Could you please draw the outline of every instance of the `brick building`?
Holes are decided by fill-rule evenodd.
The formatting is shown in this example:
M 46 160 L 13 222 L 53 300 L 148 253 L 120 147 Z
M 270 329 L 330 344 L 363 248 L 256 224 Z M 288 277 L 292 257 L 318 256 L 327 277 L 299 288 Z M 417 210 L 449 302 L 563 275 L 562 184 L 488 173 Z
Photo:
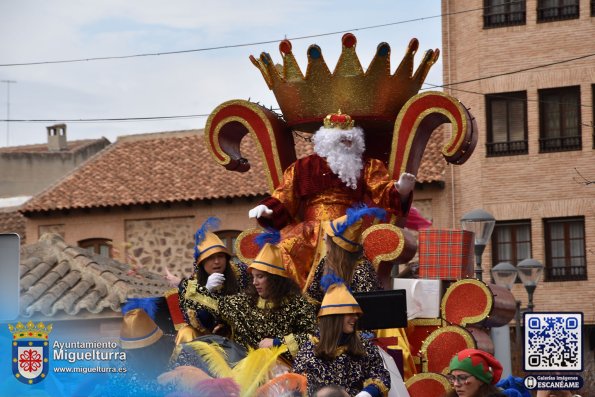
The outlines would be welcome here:
M 453 182 L 446 187 L 454 198 L 454 212 L 457 218 L 475 208 L 482 208 L 493 214 L 497 221 L 492 240 L 484 255 L 484 280 L 488 278 L 488 269 L 501 262 L 517 263 L 530 256 L 545 265 L 543 277 L 535 293 L 534 303 L 537 311 L 583 311 L 586 326 L 586 356 L 592 360 L 595 316 L 595 183 L 595 148 L 593 127 L 595 87 L 595 2 L 588 0 L 527 0 L 519 1 L 497 0 L 478 0 L 466 1 L 442 0 L 444 85 L 446 90 L 467 106 L 476 118 L 480 133 L 476 152 L 464 166 L 449 169 L 446 179 Z M 512 292 L 527 305 L 527 294 L 519 283 Z

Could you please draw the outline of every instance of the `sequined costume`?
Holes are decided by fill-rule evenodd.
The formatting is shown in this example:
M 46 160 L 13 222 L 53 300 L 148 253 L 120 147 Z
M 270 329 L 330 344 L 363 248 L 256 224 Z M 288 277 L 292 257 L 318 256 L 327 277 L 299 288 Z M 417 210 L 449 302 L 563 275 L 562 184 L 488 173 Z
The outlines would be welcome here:
M 252 297 L 244 293 L 228 296 L 217 297 L 202 286 L 196 287 L 196 281 L 190 279 L 184 300 L 202 305 L 212 313 L 221 317 L 232 329 L 232 340 L 246 347 L 257 348 L 260 341 L 266 338 L 277 338 L 288 347 L 288 353 L 284 354 L 285 358 L 290 359 L 298 352 L 299 346 L 307 340 L 309 335 L 314 333 L 316 329 L 315 307 L 303 296 L 299 295 L 288 296 L 280 307 L 273 307 L 270 301 L 260 298 L 255 305 Z
M 305 375 L 308 381 L 308 395 L 313 395 L 315 391 L 324 385 L 335 384 L 344 388 L 350 396 L 356 395 L 365 387 L 372 384 L 378 388 L 382 395 L 386 396 L 390 387 L 390 374 L 384 367 L 382 359 L 376 347 L 366 339 L 361 339 L 367 354 L 363 357 L 357 358 L 345 353 L 345 346 L 338 346 L 334 360 L 325 360 L 314 355 L 314 349 L 318 341 L 317 337 L 311 337 L 301 348 L 294 361 L 293 372 Z
M 189 279 L 183 278 L 179 285 L 179 302 L 180 308 L 184 316 L 185 321 L 197 330 L 201 334 L 209 334 L 217 324 L 221 323 L 221 319 L 211 313 L 202 306 L 196 302 L 186 300 L 185 296 L 188 288 L 188 284 L 190 280 L 196 281 L 196 277 Z M 243 292 L 249 284 L 250 277 L 245 264 L 240 262 L 236 262 L 232 260 L 228 263 L 232 268 L 238 282 L 239 290 Z M 213 291 L 211 294 L 218 297 L 224 296 L 222 292 Z
M 315 154 L 313 154 L 296 161 L 285 170 L 283 180 L 270 197 L 259 203 L 265 205 L 274 212 L 270 218 L 260 217 L 258 221 L 262 227 L 271 227 L 281 231 L 281 244 L 290 254 L 299 268 L 296 270 L 299 283 L 303 286 L 313 263 L 316 246 L 319 242 L 320 222 L 335 219 L 345 214 L 346 209 L 359 202 L 372 202 L 375 206 L 384 208 L 398 217 L 403 217 L 408 211 L 412 198 L 411 193 L 406 203 L 402 203 L 399 193 L 394 185 L 395 181 L 390 179 L 384 163 L 376 159 L 366 159 L 356 189 L 349 188 L 330 168 L 326 160 Z
M 361 258 L 357 263 L 354 270 L 351 282 L 349 284 L 352 292 L 365 292 L 381 290 L 382 288 L 376 272 L 372 264 L 366 258 Z M 326 258 L 323 258 L 317 266 L 311 283 L 307 288 L 306 293 L 309 297 L 318 302 L 321 302 L 324 295 L 320 283 L 323 275 Z

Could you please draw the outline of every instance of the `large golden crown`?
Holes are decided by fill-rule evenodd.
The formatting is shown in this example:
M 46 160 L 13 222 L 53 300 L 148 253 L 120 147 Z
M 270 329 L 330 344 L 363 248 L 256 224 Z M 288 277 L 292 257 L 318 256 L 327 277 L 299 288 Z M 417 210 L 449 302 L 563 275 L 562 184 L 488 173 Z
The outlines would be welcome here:
M 37 339 L 48 339 L 48 335 L 52 330 L 53 327 L 51 323 L 46 326 L 42 321 L 35 325 L 31 320 L 24 326 L 20 321 L 14 327 L 12 324 L 8 324 L 9 329 L 12 334 L 14 340 L 34 338 Z
M 413 73 L 414 57 L 419 45 L 418 39 L 411 39 L 405 55 L 395 73 L 391 75 L 390 58 L 390 46 L 384 42 L 378 45 L 376 53 L 365 73 L 355 51 L 357 40 L 353 34 L 347 33 L 342 38 L 342 53 L 332 74 L 323 58 L 320 47 L 312 44 L 308 49 L 308 65 L 304 76 L 291 50 L 291 43 L 284 39 L 279 46 L 284 65 L 275 65 L 270 55 L 263 52 L 258 60 L 251 55 L 250 59 L 261 72 L 268 86 L 274 93 L 287 124 L 296 129 L 312 132 L 319 128 L 326 115 L 335 112 L 339 109 L 352 116 L 360 126 L 370 126 L 392 129 L 398 113 L 405 102 L 419 91 L 429 70 L 439 57 L 439 50 L 428 50 L 417 70 Z

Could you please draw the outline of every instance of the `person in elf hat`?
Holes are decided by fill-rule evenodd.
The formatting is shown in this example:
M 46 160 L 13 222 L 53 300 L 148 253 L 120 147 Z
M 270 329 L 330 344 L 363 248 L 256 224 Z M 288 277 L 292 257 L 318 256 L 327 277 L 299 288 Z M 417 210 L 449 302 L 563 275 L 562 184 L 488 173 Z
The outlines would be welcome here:
M 454 389 L 445 396 L 448 397 L 506 397 L 495 385 L 500 379 L 502 372 L 502 366 L 498 360 L 490 354 L 484 351 L 476 349 L 464 349 L 456 354 L 451 360 L 449 366 L 449 374 L 447 377 Z
M 194 267 L 195 273 L 189 278 L 182 279 L 178 288 L 179 304 L 186 321 L 191 327 L 184 327 L 178 333 L 177 343 L 186 342 L 201 334 L 209 334 L 216 331 L 225 334 L 220 330 L 226 326 L 218 317 L 213 315 L 201 305 L 185 299 L 186 293 L 190 287 L 196 292 L 196 286 L 203 286 L 211 293 L 216 296 L 232 295 L 244 290 L 249 284 L 249 277 L 246 264 L 232 261 L 231 256 L 220 238 L 209 230 L 218 229 L 219 219 L 214 217 L 209 217 L 195 233 Z
M 184 297 L 185 301 L 201 305 L 230 325 L 232 331 L 231 336 L 234 341 L 247 348 L 264 348 L 286 344 L 288 351 L 283 356 L 290 361 L 297 352 L 300 344 L 307 340 L 309 334 L 315 333 L 316 327 L 315 307 L 301 294 L 300 288 L 287 270 L 290 265 L 290 258 L 282 249 L 266 242 L 260 251 L 248 268 L 251 273 L 253 281 L 247 290 L 234 295 L 221 296 L 214 294 L 205 286 L 189 286 Z
M 299 283 L 303 286 L 314 263 L 321 233 L 321 223 L 341 217 L 354 203 L 368 202 L 385 209 L 400 218 L 407 217 L 412 199 L 412 193 L 415 183 L 415 175 L 403 172 L 398 181 L 392 180 L 383 161 L 364 157 L 365 146 L 363 129 L 355 126 L 351 116 L 339 113 L 327 115 L 323 122 L 323 126 L 313 136 L 314 154 L 298 159 L 285 170 L 282 181 L 271 195 L 249 211 L 249 217 L 256 218 L 262 227 L 281 230 L 282 238 L 281 244 L 292 257 L 298 269 Z
M 323 286 L 330 284 L 324 297 L 318 314 L 319 336 L 310 338 L 302 347 L 296 357 L 293 368 L 294 372 L 306 376 L 308 380 L 308 391 L 310 396 L 323 385 L 333 384 L 343 387 L 349 395 L 355 395 L 359 397 L 373 397 L 386 396 L 390 387 L 390 376 L 384 365 L 377 347 L 366 339 L 362 339 L 356 329 L 357 320 L 362 311 L 359 305 L 344 283 L 335 276 L 329 275 L 323 278 Z
M 322 277 L 327 274 L 333 273 L 346 282 L 352 292 L 363 292 L 374 291 L 382 289 L 376 272 L 372 264 L 363 256 L 362 247 L 360 240 L 363 229 L 363 216 L 372 216 L 382 220 L 386 215 L 386 211 L 380 208 L 369 208 L 363 204 L 348 209 L 346 215 L 331 221 L 322 223 L 325 234 L 326 255 L 317 265 L 315 270 L 311 273 L 312 277 L 308 280 L 306 294 L 311 298 L 319 302 L 323 299 L 324 293 L 320 284 Z

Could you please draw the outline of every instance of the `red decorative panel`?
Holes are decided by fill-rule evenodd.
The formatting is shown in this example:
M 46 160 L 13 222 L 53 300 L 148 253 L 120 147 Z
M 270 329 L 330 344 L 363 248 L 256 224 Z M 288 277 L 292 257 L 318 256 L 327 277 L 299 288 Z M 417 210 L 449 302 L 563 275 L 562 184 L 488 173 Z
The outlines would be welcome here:
M 451 390 L 451 386 L 445 376 L 435 373 L 421 373 L 414 376 L 405 382 L 405 385 L 409 393 L 410 397 L 441 397 Z

